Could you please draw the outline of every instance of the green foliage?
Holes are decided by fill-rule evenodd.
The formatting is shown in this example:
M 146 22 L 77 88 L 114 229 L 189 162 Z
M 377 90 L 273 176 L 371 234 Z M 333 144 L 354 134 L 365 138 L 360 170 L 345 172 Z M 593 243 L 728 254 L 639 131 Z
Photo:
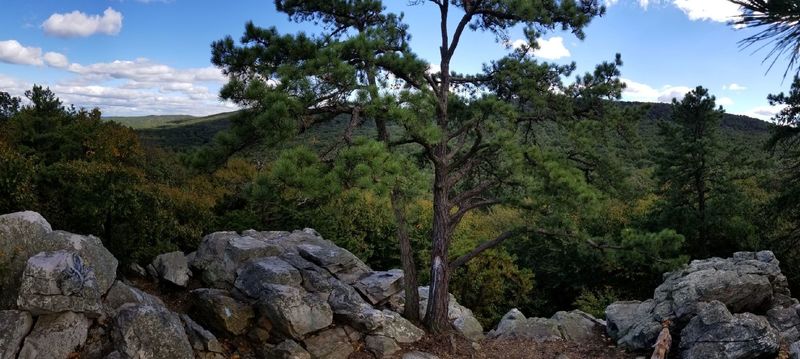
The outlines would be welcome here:
M 593 290 L 584 290 L 575 300 L 574 304 L 576 308 L 589 314 L 597 318 L 605 318 L 605 309 L 614 302 L 619 300 L 619 294 L 612 288 L 606 287 L 599 290 L 591 291 Z

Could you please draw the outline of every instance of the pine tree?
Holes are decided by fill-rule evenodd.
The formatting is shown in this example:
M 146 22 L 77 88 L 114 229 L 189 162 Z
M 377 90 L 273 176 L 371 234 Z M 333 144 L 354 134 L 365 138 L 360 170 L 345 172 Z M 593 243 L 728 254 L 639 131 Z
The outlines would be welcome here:
M 661 144 L 655 160 L 658 166 L 656 175 L 659 180 L 664 197 L 663 222 L 667 227 L 675 228 L 687 237 L 691 252 L 699 256 L 711 253 L 711 244 L 709 200 L 713 193 L 718 190 L 722 179 L 721 148 L 718 132 L 723 113 L 722 109 L 716 107 L 715 98 L 704 88 L 698 87 L 685 95 L 682 101 L 673 100 L 671 120 L 660 123 Z
M 529 202 L 523 189 L 530 183 L 525 167 L 540 165 L 523 138 L 525 124 L 553 117 L 575 119 L 598 115 L 595 104 L 618 97 L 623 86 L 617 77 L 619 60 L 601 65 L 596 73 L 565 87 L 560 80 L 575 68 L 538 63 L 528 54 L 543 33 L 557 29 L 569 30 L 582 40 L 584 27 L 605 10 L 597 0 L 526 1 L 512 0 L 444 0 L 414 1 L 415 6 L 427 3 L 437 10 L 441 33 L 438 72 L 429 71 L 430 65 L 412 52 L 402 15 L 387 13 L 379 0 L 320 1 L 276 0 L 276 6 L 294 21 L 320 23 L 324 29 L 318 34 L 281 35 L 276 28 L 263 29 L 249 22 L 239 45 L 230 36 L 212 44 L 212 60 L 229 78 L 220 95 L 247 109 L 234 125 L 246 138 L 277 136 L 347 115 L 349 120 L 341 141 L 350 144 L 354 128 L 369 120 L 375 121 L 379 139 L 396 156 L 402 156 L 399 147 L 414 147 L 432 170 L 433 211 L 431 241 L 430 294 L 424 322 L 432 332 L 448 331 L 448 286 L 451 270 L 525 229 L 509 229 L 459 258 L 450 260 L 449 249 L 453 231 L 468 212 L 501 204 Z M 528 45 L 489 65 L 483 73 L 460 75 L 450 67 L 466 31 L 492 32 L 499 41 L 508 42 L 508 30 L 518 26 L 524 27 Z M 407 278 L 413 278 L 410 251 L 399 223 L 398 230 Z M 402 185 L 391 190 L 398 223 L 402 221 Z M 416 289 L 406 281 L 406 304 L 417 302 L 411 298 Z M 449 22 L 451 12 L 459 12 L 454 29 Z M 390 120 L 399 130 L 392 134 Z

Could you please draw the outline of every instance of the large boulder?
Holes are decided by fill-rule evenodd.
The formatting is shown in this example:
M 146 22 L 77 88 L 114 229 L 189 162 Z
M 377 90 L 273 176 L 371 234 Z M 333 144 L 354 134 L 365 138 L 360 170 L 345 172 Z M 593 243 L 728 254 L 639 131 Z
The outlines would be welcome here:
M 107 291 L 115 279 L 118 262 L 102 244 L 99 238 L 92 236 L 83 236 L 61 231 L 53 231 L 49 223 L 39 213 L 27 211 L 0 215 L 0 268 L 4 268 L 0 278 L 0 308 L 15 308 L 18 296 L 21 276 L 25 268 L 27 259 L 39 252 L 65 250 L 74 251 L 80 254 L 87 266 L 93 268 L 95 272 L 98 288 L 101 293 Z
M 201 288 L 192 291 L 192 314 L 198 321 L 211 328 L 219 332 L 234 336 L 244 334 L 254 318 L 254 312 L 251 306 L 234 299 L 227 291 L 215 289 Z
M 520 338 L 531 339 L 536 341 L 565 340 L 576 342 L 583 342 L 591 340 L 597 337 L 604 327 L 603 323 L 587 313 L 577 310 L 569 312 L 559 311 L 550 318 L 527 318 L 516 308 L 509 311 L 501 320 L 495 329 L 489 332 L 488 337 L 498 339 L 516 339 Z
M 609 335 L 621 346 L 636 350 L 645 350 L 651 347 L 655 341 L 663 321 L 670 320 L 674 329 L 680 330 L 693 318 L 704 304 L 713 301 L 720 301 L 731 313 L 744 313 L 749 312 L 764 314 L 772 308 L 790 306 L 798 302 L 790 297 L 786 277 L 781 273 L 778 261 L 770 251 L 756 252 L 738 252 L 728 259 L 714 258 L 693 261 L 686 267 L 664 275 L 664 282 L 655 290 L 653 299 L 643 302 L 625 302 L 615 303 L 608 307 L 606 311 Z
M 69 251 L 58 251 L 54 252 L 42 252 L 28 259 L 27 264 L 22 276 L 18 299 L 17 303 L 19 307 L 37 315 L 68 311 L 85 313 L 91 316 L 98 316 L 102 314 L 101 295 L 94 271 L 84 263 L 83 259 L 78 253 Z
M 718 301 L 713 301 L 699 305 L 697 315 L 691 319 L 687 326 L 681 332 L 680 347 L 682 358 L 689 359 L 713 359 L 717 358 L 734 359 L 773 357 L 778 353 L 780 345 L 780 338 L 777 331 L 771 327 L 765 318 L 748 313 L 738 314 L 731 314 L 724 304 Z
M 102 294 L 107 292 L 115 281 L 118 264 L 117 260 L 103 245 L 101 240 L 97 237 L 90 235 L 84 236 L 62 231 L 54 231 L 45 238 L 48 248 L 44 249 L 48 251 L 65 250 L 77 252 L 83 260 L 85 266 L 89 267 L 94 271 L 99 292 Z
M 39 213 L 29 211 L 0 215 L 0 266 L 3 270 L 0 276 L 0 309 L 15 308 L 18 295 L 20 277 L 25 267 L 26 262 L 29 257 L 43 250 L 44 238 L 53 231 L 50 225 Z
M 4 359 L 8 358 L 10 359 L 15 358 L 25 337 L 29 332 L 33 324 L 33 319 L 31 313 L 13 310 L 0 311 L 0 358 Z
M 189 280 L 192 274 L 188 266 L 188 262 L 183 252 L 177 251 L 174 252 L 166 253 L 159 255 L 153 260 L 152 265 L 158 278 L 166 281 L 175 285 L 185 287 Z
M 81 346 L 86 342 L 90 323 L 86 316 L 76 313 L 68 312 L 57 314 L 43 315 L 38 318 L 34 327 L 30 334 L 26 337 L 18 358 L 23 359 L 47 358 L 60 359 L 66 359 Z
M 500 339 L 504 340 L 511 339 L 529 339 L 537 341 L 549 341 L 562 339 L 558 324 L 554 320 L 543 318 L 526 318 L 518 309 L 513 309 L 505 314 L 496 328 L 488 333 L 488 337 L 495 339 Z
M 162 307 L 139 304 L 125 304 L 117 310 L 117 314 L 114 319 L 112 335 L 114 339 L 115 348 L 123 358 L 152 359 L 164 358 L 187 359 L 194 359 L 194 354 L 183 324 L 178 315 Z
M 252 259 L 270 256 L 275 256 L 281 253 L 282 249 L 275 244 L 268 241 L 268 236 L 257 238 L 247 235 L 241 236 L 234 232 L 215 232 L 204 237 L 196 252 L 192 265 L 200 271 L 201 279 L 209 286 L 222 289 L 230 289 L 234 284 L 237 269 L 246 262 Z
M 607 327 L 607 332 L 611 338 L 615 339 L 619 346 L 630 350 L 642 350 L 651 347 L 655 341 L 662 328 L 662 321 L 669 318 L 672 313 L 668 311 L 656 310 L 656 305 L 654 300 L 651 299 L 643 302 L 633 301 L 615 302 L 608 306 L 605 311 Z

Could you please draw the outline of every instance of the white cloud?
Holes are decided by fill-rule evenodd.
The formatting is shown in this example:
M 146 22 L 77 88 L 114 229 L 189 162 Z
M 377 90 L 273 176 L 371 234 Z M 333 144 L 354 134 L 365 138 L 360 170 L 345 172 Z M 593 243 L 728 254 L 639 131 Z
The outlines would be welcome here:
M 15 64 L 30 65 L 42 65 L 41 55 L 42 51 L 40 48 L 30 47 L 26 47 L 15 40 L 8 40 L 4 41 L 0 41 L 0 62 Z
M 68 66 L 69 62 L 66 56 L 62 54 L 55 52 L 46 52 L 43 57 L 44 62 L 49 66 L 57 68 L 64 68 Z
M 529 53 L 537 57 L 550 60 L 554 60 L 571 56 L 570 52 L 564 45 L 564 38 L 556 36 L 549 39 L 541 39 L 537 40 L 539 48 L 537 49 L 529 49 Z M 507 46 L 516 49 L 527 48 L 529 44 L 527 40 L 519 39 L 507 44 Z
M 636 0 L 641 8 L 646 9 L 653 4 L 671 5 L 676 7 L 682 11 L 691 21 L 711 21 L 715 22 L 728 23 L 742 13 L 739 6 L 730 2 L 729 0 Z M 607 0 L 613 5 L 618 0 Z M 741 26 L 735 24 L 735 27 L 740 28 Z
M 740 84 L 735 83 L 731 83 L 731 84 L 723 86 L 723 90 L 736 91 L 743 91 L 747 89 L 747 87 L 739 85 Z
M 226 77 L 216 67 L 187 68 L 179 69 L 142 58 L 134 60 L 123 60 L 85 65 L 69 62 L 66 56 L 56 53 L 48 53 L 35 57 L 40 65 L 44 63 L 71 73 L 72 77 L 60 81 L 40 84 L 49 87 L 67 104 L 88 108 L 99 107 L 105 116 L 121 115 L 174 114 L 207 115 L 237 109 L 234 104 L 220 101 L 218 96 L 219 87 L 226 81 Z M 20 96 L 32 85 L 0 73 L 0 90 Z
M 681 99 L 689 92 L 693 89 L 685 86 L 675 86 L 667 85 L 657 89 L 648 85 L 640 83 L 628 79 L 620 78 L 627 86 L 623 93 L 623 97 L 628 100 L 647 102 L 662 102 L 666 103 L 670 102 L 674 99 Z
M 59 37 L 86 37 L 95 34 L 100 34 L 115 35 L 119 33 L 122 27 L 122 23 L 123 17 L 121 13 L 116 11 L 109 7 L 104 11 L 102 15 L 88 15 L 82 12 L 76 11 L 64 14 L 54 13 L 41 25 L 47 34 Z
M 119 60 L 107 63 L 97 63 L 84 66 L 77 63 L 70 64 L 67 69 L 71 72 L 82 75 L 92 75 L 103 78 L 114 79 L 126 79 L 146 83 L 181 83 L 204 82 L 223 82 L 226 78 L 218 68 L 214 67 L 210 67 L 183 69 L 178 69 L 165 65 L 156 63 L 144 58 L 140 58 L 132 61 L 128 60 Z
M 716 100 L 716 104 L 722 106 L 730 106 L 734 104 L 734 102 L 731 98 L 727 97 L 721 97 Z
M 673 4 L 681 10 L 688 16 L 690 20 L 707 20 L 717 22 L 728 22 L 741 13 L 739 6 L 727 0 L 673 0 Z

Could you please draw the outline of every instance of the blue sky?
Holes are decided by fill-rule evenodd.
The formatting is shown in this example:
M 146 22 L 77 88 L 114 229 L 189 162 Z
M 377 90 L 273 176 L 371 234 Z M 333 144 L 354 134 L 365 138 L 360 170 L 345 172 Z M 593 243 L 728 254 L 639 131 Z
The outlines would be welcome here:
M 284 14 L 276 13 L 272 0 L 211 1 L 205 0 L 4 0 L 4 9 L 0 16 L 0 90 L 20 95 L 34 83 L 50 86 L 65 101 L 79 106 L 100 107 L 106 115 L 184 114 L 202 115 L 235 109 L 231 105 L 219 102 L 217 92 L 226 79 L 210 63 L 210 43 L 229 34 L 238 39 L 246 21 L 251 20 L 263 27 L 276 26 L 281 32 L 316 31 L 314 25 L 290 23 Z M 569 33 L 556 32 L 543 35 L 541 49 L 532 54 L 539 59 L 558 63 L 577 62 L 579 72 L 589 71 L 599 62 L 613 59 L 615 53 L 621 53 L 624 63 L 622 76 L 629 86 L 623 98 L 630 100 L 667 102 L 699 84 L 709 88 L 728 112 L 751 115 L 766 119 L 777 110 L 768 106 L 766 94 L 788 90 L 791 81 L 783 79 L 784 61 L 779 61 L 771 72 L 762 61 L 764 54 L 740 49 L 737 42 L 753 31 L 733 29 L 726 21 L 739 10 L 725 0 L 610 0 L 606 16 L 595 19 L 586 30 L 586 39 L 582 42 Z M 384 0 L 391 12 L 404 12 L 411 28 L 413 48 L 420 56 L 438 64 L 438 24 L 431 4 L 409 6 L 407 0 Z M 465 36 L 453 62 L 454 70 L 461 72 L 478 72 L 482 64 L 502 56 L 508 49 L 488 33 L 470 33 Z M 521 30 L 510 31 L 511 42 L 522 38 Z

